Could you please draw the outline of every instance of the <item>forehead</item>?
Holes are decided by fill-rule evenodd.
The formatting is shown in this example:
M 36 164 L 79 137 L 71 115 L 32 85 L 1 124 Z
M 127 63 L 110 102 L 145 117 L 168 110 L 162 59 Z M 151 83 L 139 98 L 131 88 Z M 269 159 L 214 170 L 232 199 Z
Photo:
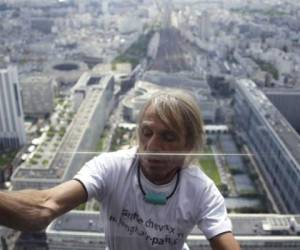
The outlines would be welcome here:
M 142 117 L 140 127 L 143 128 L 148 127 L 152 129 L 163 131 L 170 131 L 174 132 L 179 135 L 183 133 L 182 132 L 181 130 L 176 130 L 172 124 L 171 120 L 163 121 L 160 117 L 158 113 L 153 105 L 149 105 L 146 109 L 143 116 Z
M 150 104 L 146 109 L 142 117 L 141 121 L 141 125 L 145 125 L 155 123 L 155 124 L 159 124 L 164 126 L 167 127 L 167 126 L 162 120 L 159 116 L 154 106 Z

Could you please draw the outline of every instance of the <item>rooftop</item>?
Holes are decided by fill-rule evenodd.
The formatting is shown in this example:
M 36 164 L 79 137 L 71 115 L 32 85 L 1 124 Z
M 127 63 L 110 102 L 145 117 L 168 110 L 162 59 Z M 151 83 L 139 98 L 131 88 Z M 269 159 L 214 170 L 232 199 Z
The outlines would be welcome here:
M 189 72 L 171 73 L 166 73 L 158 71 L 153 70 L 151 71 L 147 71 L 143 77 L 143 81 L 147 81 L 165 87 L 174 87 L 187 89 L 191 89 L 195 88 L 199 89 L 203 92 L 205 91 L 209 93 L 210 93 L 210 90 L 208 85 L 205 79 L 199 78 L 199 76 L 194 76 L 193 73 Z
M 87 96 L 81 106 L 70 125 L 67 129 L 65 134 L 59 146 L 56 151 L 53 159 L 51 159 L 49 165 L 46 167 L 38 166 L 40 167 L 32 167 L 23 165 L 15 172 L 13 176 L 13 180 L 27 180 L 39 182 L 47 182 L 50 180 L 54 181 L 63 179 L 67 173 L 70 166 L 71 161 L 80 143 L 85 132 L 89 125 L 89 122 L 93 114 L 103 92 L 100 84 L 96 89 L 93 85 L 93 88 L 87 94 Z M 103 82 L 101 84 L 108 84 L 110 77 L 108 76 L 103 78 Z
M 293 228 L 293 221 L 296 221 L 298 227 L 299 227 L 300 215 L 290 215 L 268 214 L 229 214 L 231 220 L 233 225 L 233 232 L 237 237 L 242 236 L 254 237 L 263 236 L 272 238 L 280 235 L 282 238 L 291 236 L 295 236 L 300 233 L 300 229 Z M 72 211 L 58 218 L 47 228 L 47 232 L 82 232 L 86 233 L 91 232 L 96 233 L 103 233 L 104 231 L 103 225 L 101 221 L 99 212 L 94 212 Z M 190 235 L 204 235 L 196 226 L 192 231 Z
M 90 213 L 78 211 L 77 212 L 69 213 L 63 216 L 58 218 L 51 228 L 51 230 L 62 231 L 80 231 L 96 232 L 100 233 L 105 231 L 104 230 L 102 223 L 100 221 L 100 217 L 98 212 L 88 212 Z

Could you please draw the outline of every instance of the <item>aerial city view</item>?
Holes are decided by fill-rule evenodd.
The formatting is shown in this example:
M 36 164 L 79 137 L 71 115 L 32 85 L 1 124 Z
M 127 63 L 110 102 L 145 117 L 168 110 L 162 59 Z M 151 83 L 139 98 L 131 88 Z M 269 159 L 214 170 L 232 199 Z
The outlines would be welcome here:
M 227 210 L 233 225 L 233 232 L 242 249 L 254 249 L 265 250 L 300 249 L 300 21 L 300 2 L 295 0 L 75 0 L 0 0 L 0 191 L 6 192 L 27 189 L 46 189 L 72 179 L 87 161 L 102 153 L 130 148 L 136 144 L 136 125 L 140 109 L 152 94 L 160 90 L 183 90 L 193 93 L 201 110 L 205 126 L 205 144 L 197 159 L 196 166 L 212 179 L 224 197 Z M 105 249 L 104 226 L 100 219 L 101 204 L 93 199 L 53 221 L 45 230 L 37 232 L 22 232 L 0 226 L 0 249 L 6 250 L 37 249 L 62 250 L 73 249 Z M 196 226 L 187 238 L 189 249 L 211 249 L 209 243 Z

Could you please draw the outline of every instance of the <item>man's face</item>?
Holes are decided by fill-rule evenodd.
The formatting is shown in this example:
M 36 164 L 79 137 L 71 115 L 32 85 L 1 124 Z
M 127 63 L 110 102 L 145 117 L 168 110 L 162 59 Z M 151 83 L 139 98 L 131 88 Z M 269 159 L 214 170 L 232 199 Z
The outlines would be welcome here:
M 182 153 L 186 151 L 186 145 L 185 130 L 180 134 L 176 133 L 174 129 L 168 127 L 157 115 L 154 108 L 150 105 L 145 112 L 140 127 L 140 140 L 139 151 L 145 153 L 140 157 L 141 161 L 141 166 L 144 173 L 149 179 L 155 182 L 163 182 L 175 175 L 178 169 L 182 167 L 185 157 L 181 155 L 179 156 L 175 153 Z

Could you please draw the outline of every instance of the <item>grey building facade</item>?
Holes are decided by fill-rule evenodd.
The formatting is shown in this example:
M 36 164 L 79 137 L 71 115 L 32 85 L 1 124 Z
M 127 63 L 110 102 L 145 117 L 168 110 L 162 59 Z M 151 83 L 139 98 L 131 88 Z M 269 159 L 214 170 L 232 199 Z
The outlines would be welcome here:
M 234 100 L 234 122 L 235 130 L 244 140 L 250 149 L 258 163 L 259 169 L 262 176 L 267 185 L 269 192 L 271 193 L 278 211 L 282 213 L 300 213 L 300 195 L 299 191 L 300 183 L 300 137 L 290 124 L 270 101 L 263 92 L 258 89 L 254 82 L 247 80 L 239 80 L 236 84 L 236 90 Z

